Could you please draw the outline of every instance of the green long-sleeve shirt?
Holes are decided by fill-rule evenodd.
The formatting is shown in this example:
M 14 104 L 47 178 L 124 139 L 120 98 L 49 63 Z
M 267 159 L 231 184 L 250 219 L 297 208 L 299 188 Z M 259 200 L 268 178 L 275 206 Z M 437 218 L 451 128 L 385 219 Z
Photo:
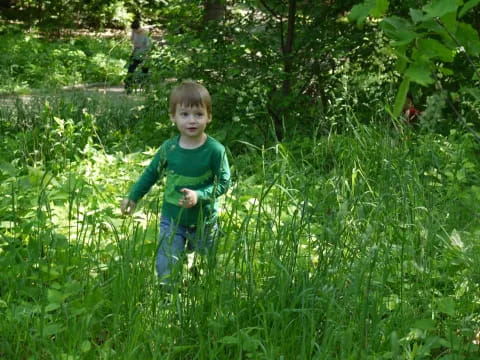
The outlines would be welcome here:
M 130 191 L 129 198 L 135 202 L 141 199 L 164 174 L 166 179 L 162 209 L 162 215 L 169 218 L 182 225 L 189 226 L 195 226 L 204 223 L 209 224 L 215 221 L 217 215 L 218 203 L 217 198 L 227 191 L 230 181 L 230 170 L 224 146 L 209 135 L 203 145 L 194 149 L 184 149 L 179 146 L 179 136 L 175 136 L 163 143 L 148 166 Z M 196 191 L 198 198 L 197 206 L 187 209 L 179 207 L 178 202 L 184 196 L 179 190 L 183 188 L 188 188 Z

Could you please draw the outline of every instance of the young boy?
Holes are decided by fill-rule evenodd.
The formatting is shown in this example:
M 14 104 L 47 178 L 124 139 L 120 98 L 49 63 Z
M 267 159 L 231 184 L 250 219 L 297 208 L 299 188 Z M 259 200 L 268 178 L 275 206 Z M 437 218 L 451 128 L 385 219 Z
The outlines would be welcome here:
M 129 195 L 121 204 L 122 214 L 132 214 L 138 201 L 145 195 L 161 176 L 166 176 L 159 236 L 160 243 L 156 260 L 156 270 L 163 284 L 171 284 L 170 275 L 172 268 L 186 250 L 197 251 L 204 254 L 212 247 L 214 236 L 217 230 L 216 220 L 217 216 L 217 198 L 227 191 L 230 180 L 230 170 L 224 146 L 205 133 L 206 126 L 211 122 L 212 116 L 211 98 L 207 89 L 198 83 L 187 81 L 174 88 L 170 96 L 170 119 L 177 127 L 180 134 L 165 141 L 161 146 L 151 162 L 130 191 Z

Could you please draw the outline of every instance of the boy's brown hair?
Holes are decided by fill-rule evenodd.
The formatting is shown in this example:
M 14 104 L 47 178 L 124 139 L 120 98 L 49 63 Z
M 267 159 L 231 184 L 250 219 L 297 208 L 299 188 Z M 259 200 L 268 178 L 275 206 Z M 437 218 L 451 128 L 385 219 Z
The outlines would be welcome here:
M 212 115 L 212 106 L 211 97 L 207 89 L 202 85 L 193 81 L 184 81 L 179 85 L 173 89 L 170 95 L 170 100 L 169 105 L 170 115 L 174 116 L 176 111 L 176 107 L 178 104 L 183 105 L 189 107 L 203 107 L 207 110 L 207 114 L 210 118 Z

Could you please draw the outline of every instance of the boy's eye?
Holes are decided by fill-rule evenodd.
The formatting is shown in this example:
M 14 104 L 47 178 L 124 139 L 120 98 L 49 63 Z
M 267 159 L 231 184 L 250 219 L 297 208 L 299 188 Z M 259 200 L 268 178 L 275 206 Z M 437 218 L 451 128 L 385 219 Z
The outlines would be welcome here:
M 199 117 L 203 116 L 203 113 L 201 112 L 197 112 L 196 115 L 197 116 Z

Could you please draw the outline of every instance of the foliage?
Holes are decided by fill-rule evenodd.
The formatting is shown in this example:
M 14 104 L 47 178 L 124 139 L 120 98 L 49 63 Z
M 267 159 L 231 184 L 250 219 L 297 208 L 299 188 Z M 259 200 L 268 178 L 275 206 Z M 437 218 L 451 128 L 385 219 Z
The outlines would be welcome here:
M 362 122 L 370 122 L 373 107 L 382 109 L 386 99 L 394 95 L 391 83 L 393 63 L 391 56 L 375 46 L 377 41 L 383 41 L 375 29 L 361 33 L 337 14 L 338 9 L 330 9 L 322 5 L 315 9 L 319 18 L 313 18 L 304 8 L 300 14 L 295 50 L 295 66 L 292 74 L 291 94 L 287 96 L 281 90 L 284 77 L 279 30 L 274 16 L 253 7 L 237 7 L 233 9 L 224 23 L 203 25 L 200 32 L 198 18 L 192 15 L 191 21 L 185 21 L 185 15 L 178 19 L 171 17 L 171 26 L 163 37 L 164 43 L 156 48 L 152 57 L 155 84 L 163 79 L 178 79 L 192 78 L 202 80 L 215 96 L 215 118 L 219 119 L 219 125 L 232 122 L 234 126 L 224 135 L 230 139 L 238 138 L 257 139 L 263 143 L 275 142 L 275 135 L 271 126 L 279 116 L 288 131 L 284 134 L 287 138 L 299 132 L 307 133 L 320 126 L 325 134 L 333 127 L 344 130 L 346 124 L 341 114 L 337 114 L 337 122 L 329 122 L 332 117 L 325 114 L 334 112 L 335 107 L 328 106 L 349 93 L 344 87 L 355 88 L 357 103 L 347 105 L 356 109 Z M 360 40 L 367 37 L 372 41 L 356 46 Z M 381 118 L 378 112 L 374 120 Z
M 0 35 L 0 91 L 4 92 L 21 91 L 27 91 L 32 88 L 47 87 L 54 87 L 92 82 L 117 83 L 122 79 L 129 52 L 129 45 L 120 39 L 98 39 L 88 36 L 59 40 L 53 42 L 37 36 L 33 33 L 28 34 L 8 32 Z M 48 73 L 44 70 L 48 68 Z
M 22 0 L 18 1 L 5 1 L 11 6 L 6 6 L 1 13 L 5 19 L 25 21 L 32 26 L 34 25 L 46 31 L 59 31 L 60 29 L 82 27 L 102 28 L 106 26 L 112 26 L 123 27 L 132 20 L 133 16 L 129 10 L 135 6 L 135 2 L 131 1 L 114 1 L 98 0 L 82 1 L 78 0 L 68 1 L 48 0 L 50 1 L 28 0 Z
M 478 33 L 472 25 L 460 20 L 480 2 L 473 0 L 465 2 L 461 1 L 437 0 L 429 2 L 420 9 L 410 8 L 408 17 L 393 16 L 384 17 L 389 5 L 389 0 L 377 1 L 368 0 L 352 9 L 349 17 L 361 25 L 368 16 L 381 19 L 380 26 L 390 41 L 390 45 L 397 59 L 397 69 L 403 77 L 400 85 L 392 112 L 396 118 L 400 115 L 411 83 L 416 83 L 425 87 L 439 82 L 439 79 L 445 77 L 450 78 L 463 70 L 450 68 L 456 58 L 463 57 L 468 60 L 467 65 L 470 69 L 469 87 L 480 80 L 478 74 L 478 57 L 480 53 L 480 39 Z M 472 62 L 471 56 L 477 58 L 477 63 Z M 456 85 L 457 92 L 462 83 Z M 460 80 L 466 80 L 463 76 Z
M 0 188 L 4 196 L 0 202 L 0 333 L 0 355 L 9 358 L 27 357 L 216 358 L 357 358 L 427 358 L 445 356 L 475 359 L 478 353 L 476 334 L 480 326 L 476 297 L 478 293 L 479 227 L 480 200 L 478 146 L 471 135 L 453 131 L 448 136 L 416 133 L 406 128 L 404 134 L 357 123 L 354 112 L 346 112 L 348 127 L 340 134 L 312 134 L 270 147 L 227 139 L 235 184 L 224 200 L 221 221 L 223 233 L 213 262 L 206 258 L 192 258 L 193 269 L 183 265 L 177 269 L 187 285 L 168 297 L 157 288 L 153 263 L 156 246 L 158 203 L 163 187 L 153 189 L 133 218 L 123 218 L 118 211 L 118 202 L 154 152 L 159 139 L 170 135 L 167 112 L 148 111 L 138 98 L 118 97 L 78 92 L 1 106 Z
M 286 6 L 266 1 L 262 2 L 243 1 L 230 8 L 227 18 L 221 23 L 203 23 L 200 2 L 179 2 L 165 8 L 159 5 L 156 9 L 169 18 L 163 39 L 157 44 L 149 62 L 151 84 L 149 88 L 157 89 L 151 95 L 151 104 L 165 95 L 163 82 L 187 78 L 203 80 L 216 96 L 218 124 L 230 123 L 235 125 L 223 137 L 237 138 L 243 134 L 270 143 L 275 142 L 279 130 L 272 131 L 271 125 L 280 126 L 287 138 L 298 132 L 308 133 L 320 126 L 324 134 L 333 129 L 341 131 L 347 127 L 345 112 L 354 111 L 359 122 L 385 122 L 391 112 L 394 116 L 402 109 L 406 93 L 410 91 L 422 109 L 439 95 L 432 86 L 426 87 L 434 75 L 446 92 L 441 122 L 425 121 L 426 128 L 447 134 L 451 128 L 466 124 L 456 124 L 457 115 L 451 111 L 457 108 L 462 112 L 461 95 L 476 87 L 475 68 L 465 55 L 439 51 L 439 43 L 446 47 L 454 45 L 445 30 L 435 37 L 440 25 L 432 24 L 431 17 L 437 13 L 433 5 L 417 11 L 418 23 L 396 16 L 385 17 L 378 27 L 374 21 L 360 29 L 347 22 L 343 14 L 353 4 L 317 2 L 313 7 L 298 6 L 291 75 L 290 94 L 286 94 L 282 89 L 286 74 L 284 67 L 285 55 L 281 52 Z M 44 50 L 56 59 L 53 63 L 57 70 L 47 81 L 43 81 L 42 63 L 18 67 L 11 57 L 5 61 L 5 89 L 25 89 L 28 83 L 70 84 L 87 80 L 120 83 L 124 73 L 122 65 L 128 58 L 126 36 L 123 43 L 102 43 L 104 48 L 87 51 L 65 44 L 58 48 Z M 368 16 L 381 16 L 388 8 L 388 0 L 355 6 L 349 17 L 360 22 Z M 389 40 L 406 32 L 396 27 L 403 23 L 418 38 L 400 46 Z M 422 72 L 410 80 L 423 58 L 435 72 Z M 411 3 L 391 5 L 390 9 L 406 14 Z M 397 91 L 397 84 L 403 71 L 409 75 Z M 474 3 L 463 6 L 462 16 L 467 17 Z M 458 20 L 459 27 L 455 36 L 460 36 L 463 23 Z M 337 111 L 339 102 L 345 103 L 344 111 Z M 453 8 L 449 5 L 446 17 Z M 395 102 L 394 109 L 387 105 Z M 410 70 L 403 67 L 410 63 Z M 449 67 L 443 64 L 447 59 Z M 421 81 L 426 76 L 427 83 Z

